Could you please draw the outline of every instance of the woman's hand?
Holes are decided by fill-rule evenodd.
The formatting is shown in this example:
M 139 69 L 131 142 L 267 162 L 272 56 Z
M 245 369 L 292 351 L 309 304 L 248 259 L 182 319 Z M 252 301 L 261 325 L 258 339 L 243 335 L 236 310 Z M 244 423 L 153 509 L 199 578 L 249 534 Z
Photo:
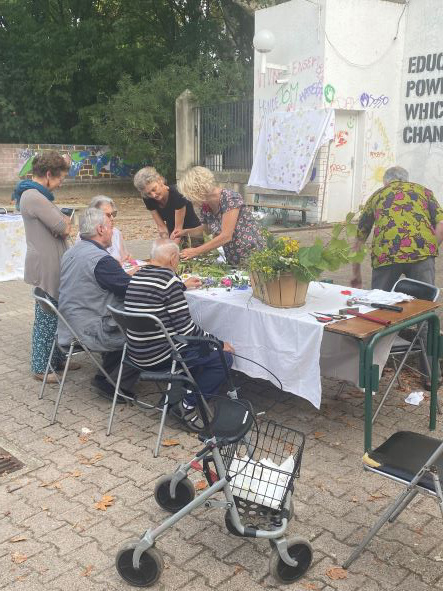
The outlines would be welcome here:
M 198 256 L 199 252 L 197 248 L 187 248 L 182 250 L 180 254 L 180 258 L 184 260 L 188 260 L 197 256 Z
M 175 240 L 182 237 L 182 236 L 186 236 L 186 234 L 185 230 L 181 229 L 174 229 L 171 234 L 170 237 L 171 240 Z
M 195 277 L 191 277 L 184 281 L 184 285 L 189 289 L 197 289 L 201 287 L 202 286 L 202 282 L 199 278 Z
M 223 345 L 223 351 L 234 354 L 235 352 L 235 351 L 234 347 L 230 344 L 226 342 L 224 342 Z
M 140 266 L 136 266 L 124 271 L 131 276 L 135 274 L 140 268 Z

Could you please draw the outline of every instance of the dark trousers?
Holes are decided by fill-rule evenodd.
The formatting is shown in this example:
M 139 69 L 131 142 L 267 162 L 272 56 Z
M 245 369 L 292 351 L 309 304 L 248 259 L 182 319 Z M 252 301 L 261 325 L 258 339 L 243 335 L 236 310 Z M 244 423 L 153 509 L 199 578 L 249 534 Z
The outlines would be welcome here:
M 435 283 L 435 257 L 431 257 L 414 263 L 397 263 L 376 268 L 372 272 L 372 289 L 380 289 L 386 291 L 390 291 L 399 278 L 404 274 L 408 278 L 428 283 L 434 285 Z
M 122 350 L 114 351 L 102 353 L 102 364 L 104 369 L 116 383 L 117 378 L 122 355 Z M 140 371 L 125 364 L 124 363 L 120 385 L 125 390 L 131 390 L 139 378 Z M 99 380 L 106 379 L 101 373 L 96 373 L 95 379 Z
M 204 397 L 207 400 L 216 394 L 222 383 L 226 380 L 227 376 L 220 355 L 218 351 L 212 351 L 206 356 L 197 356 L 195 348 L 189 348 L 183 355 L 185 362 Z M 195 396 L 191 393 L 186 396 L 184 402 L 195 407 L 196 401 Z M 229 352 L 223 352 L 228 368 L 232 367 L 233 357 Z
M 391 291 L 393 286 L 403 274 L 408 278 L 435 285 L 435 257 L 432 256 L 420 261 L 413 263 L 397 263 L 373 269 L 372 274 L 372 289 L 380 289 L 386 291 Z M 428 330 L 426 322 L 419 336 L 423 339 L 425 347 L 427 343 L 427 334 Z M 422 355 L 420 355 L 420 366 L 423 373 L 428 374 L 426 362 Z M 432 367 L 432 359 L 428 357 L 429 366 Z M 438 364 L 439 376 L 440 378 L 440 364 Z

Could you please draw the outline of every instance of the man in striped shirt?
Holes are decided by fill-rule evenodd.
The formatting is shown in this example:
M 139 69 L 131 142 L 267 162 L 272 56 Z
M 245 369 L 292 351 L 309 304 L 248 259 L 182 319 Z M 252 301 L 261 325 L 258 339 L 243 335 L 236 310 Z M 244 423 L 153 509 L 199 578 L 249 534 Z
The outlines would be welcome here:
M 127 288 L 124 306 L 127 312 L 152 314 L 160 319 L 172 337 L 176 335 L 193 336 L 211 336 L 195 323 L 190 314 L 184 291 L 188 288 L 200 288 L 201 282 L 196 278 L 189 278 L 184 284 L 176 272 L 179 262 L 179 247 L 170 239 L 156 239 L 153 244 L 150 263 L 134 274 Z M 143 332 L 127 331 L 128 354 L 133 362 L 146 371 L 155 370 L 170 369 L 172 363 L 170 346 L 160 329 L 154 332 Z M 185 359 L 195 380 L 206 399 L 216 394 L 226 375 L 218 351 L 212 351 L 202 356 L 200 345 L 178 344 L 177 348 Z M 188 429 L 199 431 L 204 426 L 196 410 L 196 401 L 193 393 L 189 393 L 184 400 L 170 410 L 185 424 Z M 229 368 L 232 364 L 234 349 L 229 343 L 223 343 L 224 354 Z

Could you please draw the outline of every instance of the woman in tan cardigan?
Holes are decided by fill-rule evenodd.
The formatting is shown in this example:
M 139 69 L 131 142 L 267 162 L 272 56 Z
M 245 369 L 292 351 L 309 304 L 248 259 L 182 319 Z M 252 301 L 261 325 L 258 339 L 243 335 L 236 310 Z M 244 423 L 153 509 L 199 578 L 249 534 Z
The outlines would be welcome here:
M 21 181 L 16 189 L 16 201 L 22 215 L 25 228 L 27 247 L 24 278 L 26 283 L 39 287 L 46 292 L 53 303 L 57 305 L 60 275 L 60 260 L 67 247 L 66 239 L 70 231 L 70 220 L 53 204 L 54 196 L 51 192 L 61 185 L 70 167 L 69 162 L 57 153 L 53 151 L 34 156 L 32 166 L 32 180 Z M 53 339 L 57 329 L 57 317 L 47 313 L 36 302 L 35 311 L 35 318 L 32 341 L 32 355 L 31 368 L 35 378 L 42 380 L 45 372 Z M 52 360 L 52 367 L 56 370 L 63 366 L 64 358 L 56 348 Z M 57 381 L 55 374 L 49 373 L 48 382 L 53 383 Z

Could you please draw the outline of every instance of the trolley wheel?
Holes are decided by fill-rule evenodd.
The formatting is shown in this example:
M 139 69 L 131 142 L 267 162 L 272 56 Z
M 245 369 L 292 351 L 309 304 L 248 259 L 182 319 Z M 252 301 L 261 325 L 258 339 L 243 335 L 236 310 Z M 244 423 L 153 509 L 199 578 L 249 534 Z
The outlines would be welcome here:
M 296 559 L 299 564 L 295 567 L 287 565 L 281 558 L 276 547 L 272 550 L 269 561 L 269 573 L 280 583 L 285 584 L 289 584 L 294 582 L 303 576 L 307 571 L 312 561 L 313 553 L 312 546 L 305 539 L 298 537 L 294 537 L 287 540 L 288 553 L 292 559 Z
M 230 533 L 235 536 L 242 537 L 241 533 L 237 530 L 232 521 L 230 512 L 228 509 L 225 514 L 225 524 L 228 531 Z
M 140 587 L 148 587 L 154 585 L 158 580 L 164 568 L 164 562 L 161 553 L 153 547 L 143 552 L 140 558 L 140 568 L 136 570 L 133 566 L 133 556 L 134 550 L 140 540 L 131 540 L 122 547 L 117 554 L 115 562 L 116 568 L 120 576 L 128 583 L 133 586 Z
M 165 475 L 158 480 L 155 486 L 154 492 L 154 496 L 157 503 L 161 508 L 171 513 L 175 513 L 177 512 L 191 502 L 195 496 L 195 489 L 193 484 L 189 478 L 185 478 L 179 481 L 176 488 L 176 495 L 174 500 L 170 494 L 170 483 L 174 475 Z

